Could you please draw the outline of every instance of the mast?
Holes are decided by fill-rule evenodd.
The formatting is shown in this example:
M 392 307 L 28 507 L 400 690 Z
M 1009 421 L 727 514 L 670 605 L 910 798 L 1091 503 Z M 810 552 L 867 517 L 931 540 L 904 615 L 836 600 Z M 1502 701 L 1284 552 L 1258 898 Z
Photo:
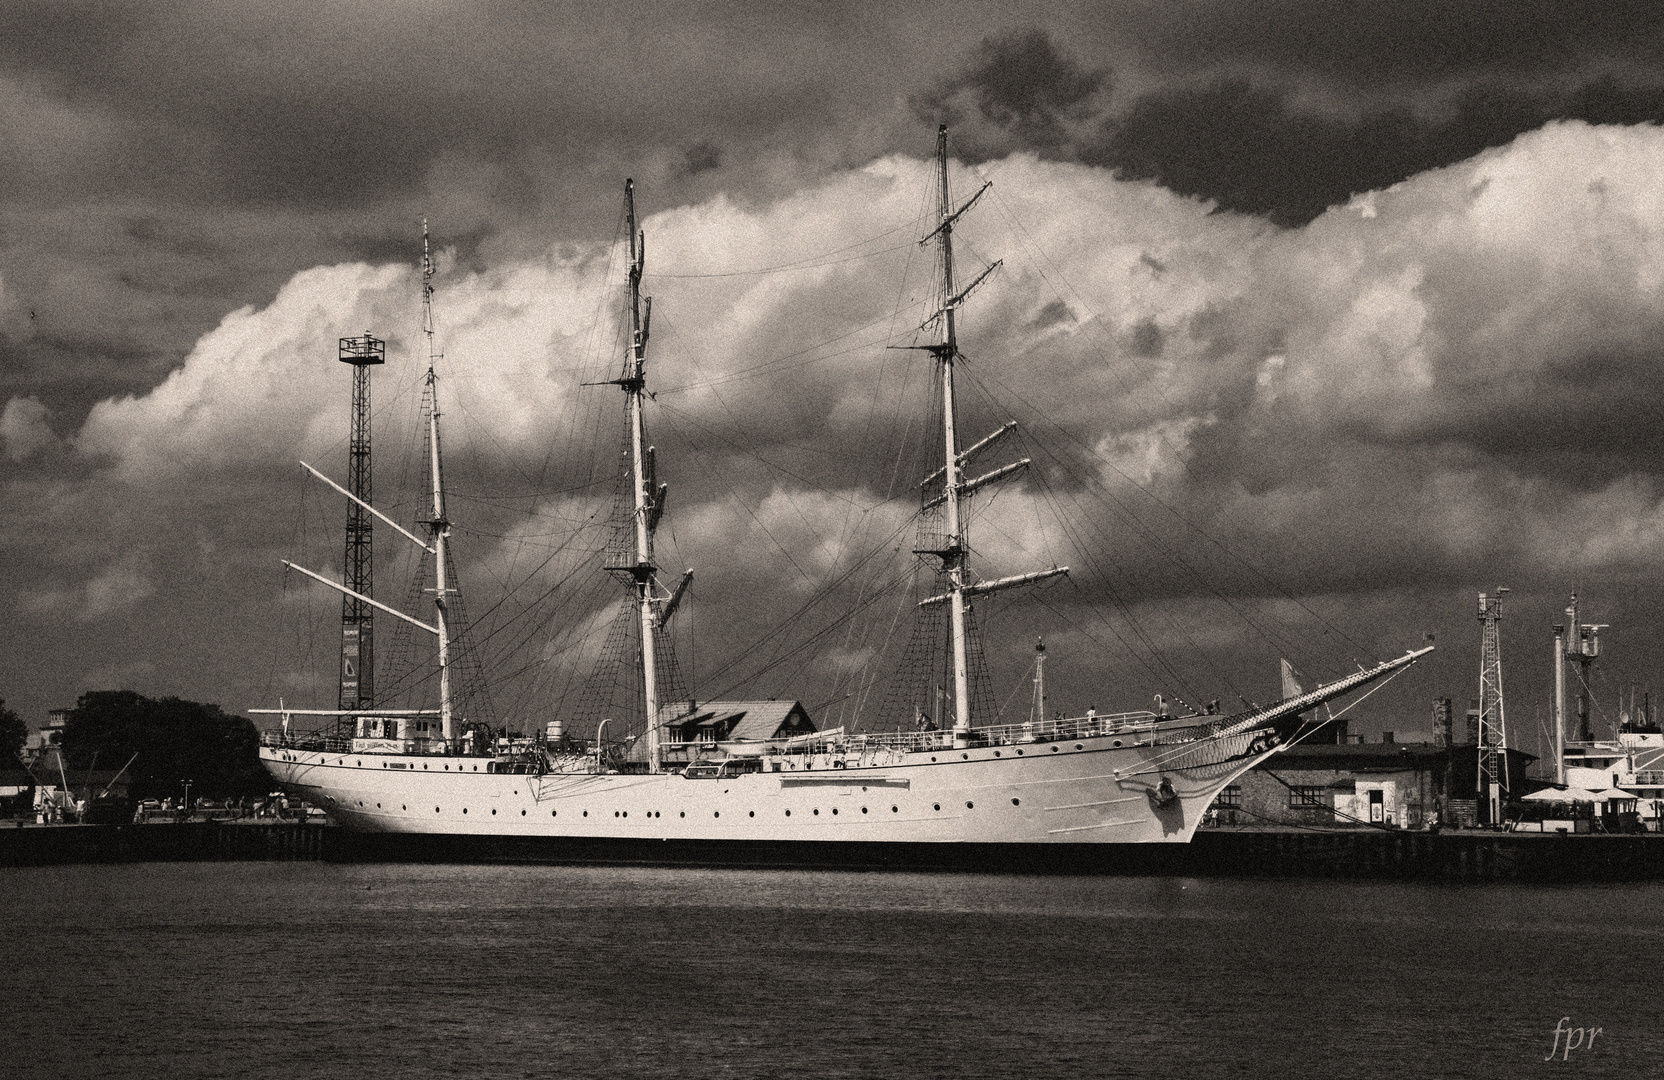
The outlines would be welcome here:
M 1047 718 L 1044 674 L 1045 656 L 1045 647 L 1042 638 L 1037 638 L 1035 650 L 1035 672 L 1033 680 L 1033 701 L 1031 709 L 1032 719 L 1037 722 Z
M 456 735 L 451 693 L 448 612 L 447 558 L 449 529 L 445 508 L 438 420 L 440 416 L 435 366 L 439 355 L 436 345 L 431 299 L 434 267 L 431 255 L 427 222 L 424 217 L 422 287 L 423 332 L 427 340 L 429 361 L 425 379 L 425 391 L 429 406 L 428 434 L 431 481 L 431 517 L 426 523 L 430 531 L 430 546 L 434 554 L 435 572 L 434 600 L 440 687 L 441 736 L 447 748 L 453 745 Z
M 946 125 L 939 125 L 936 148 L 938 224 L 920 243 L 937 241 L 939 306 L 933 317 L 939 326 L 939 341 L 922 347 L 938 360 L 943 416 L 944 468 L 930 478 L 941 477 L 943 493 L 925 506 L 943 505 L 946 531 L 941 548 L 928 553 L 939 557 L 949 591 L 921 602 L 921 606 L 944 602 L 949 605 L 954 699 L 954 735 L 956 743 L 967 741 L 972 723 L 967 648 L 967 596 L 1063 574 L 1067 567 L 975 584 L 968 579 L 966 561 L 968 548 L 963 501 L 976 489 L 1028 466 L 1029 458 L 966 482 L 962 469 L 970 457 L 1015 425 L 1008 425 L 963 453 L 959 450 L 956 431 L 955 363 L 962 357 L 957 348 L 955 311 L 968 295 L 1000 265 L 997 261 L 961 291 L 956 291 L 952 237 L 954 223 L 988 190 L 988 182 L 960 208 L 954 210 L 949 185 Z
M 638 231 L 633 195 L 633 180 L 625 180 L 626 219 L 629 234 L 628 301 L 630 329 L 623 376 L 615 381 L 625 392 L 630 443 L 633 498 L 634 562 L 628 571 L 635 593 L 641 644 L 642 685 L 645 720 L 645 744 L 649 772 L 660 770 L 659 693 L 655 633 L 659 620 L 655 605 L 659 602 L 656 567 L 653 561 L 653 539 L 665 493 L 665 485 L 655 486 L 653 447 L 646 445 L 643 414 L 646 345 L 650 334 L 651 298 L 642 299 L 640 286 L 645 257 L 645 235 Z

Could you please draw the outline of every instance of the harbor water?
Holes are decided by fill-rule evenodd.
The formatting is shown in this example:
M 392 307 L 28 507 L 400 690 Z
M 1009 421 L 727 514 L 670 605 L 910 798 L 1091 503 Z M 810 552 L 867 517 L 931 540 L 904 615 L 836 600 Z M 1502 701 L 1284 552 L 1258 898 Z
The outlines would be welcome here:
M 1181 878 L 242 862 L 14 867 L 0 870 L 0 911 L 12 942 L 0 1074 L 8 1078 L 387 1077 L 1012 1077 L 1513 1077 L 1540 1072 L 1627 1078 L 1655 1074 L 1664 1054 L 1655 973 L 1664 957 L 1664 885 L 1538 886 Z

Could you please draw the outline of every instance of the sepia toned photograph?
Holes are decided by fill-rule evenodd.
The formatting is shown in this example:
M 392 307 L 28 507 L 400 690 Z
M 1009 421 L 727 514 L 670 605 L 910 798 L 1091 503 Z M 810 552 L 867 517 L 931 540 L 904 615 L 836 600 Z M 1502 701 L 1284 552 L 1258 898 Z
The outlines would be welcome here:
M 0 1073 L 7 1080 L 412 1077 L 1088 1078 L 1649 1076 L 1664 1053 L 1653 975 L 1664 947 L 1664 8 L 1634 0 L 1104 0 L 818 3 L 448 0 L 42 0 L 0 11 L 0 709 L 0 915 L 10 929 Z

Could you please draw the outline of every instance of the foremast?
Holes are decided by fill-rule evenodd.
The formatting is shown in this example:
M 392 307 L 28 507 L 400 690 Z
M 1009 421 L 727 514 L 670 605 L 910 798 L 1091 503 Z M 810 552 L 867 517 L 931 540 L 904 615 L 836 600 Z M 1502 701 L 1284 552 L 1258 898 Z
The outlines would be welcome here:
M 448 584 L 448 551 L 449 523 L 445 509 L 437 391 L 436 364 L 440 354 L 436 344 L 431 300 L 434 271 L 427 222 L 424 218 L 422 285 L 423 332 L 428 343 L 428 366 L 425 378 L 424 401 L 428 414 L 429 465 L 431 477 L 431 517 L 422 523 L 429 529 L 429 540 L 423 541 L 356 494 L 338 484 L 302 460 L 301 464 L 308 472 L 433 556 L 435 561 L 435 621 L 432 625 L 286 559 L 282 564 L 354 600 L 399 619 L 436 636 L 440 687 L 441 738 L 447 751 L 454 746 L 456 737 L 451 682 L 451 650 L 448 597 L 457 591 Z M 431 716 L 431 710 L 279 710 L 255 709 L 250 712 L 288 715 L 368 715 L 390 717 Z
M 445 505 L 439 425 L 440 411 L 437 393 L 436 365 L 438 356 L 432 306 L 434 266 L 431 254 L 427 220 L 423 220 L 422 310 L 423 332 L 427 342 L 428 358 L 424 393 L 427 399 L 429 456 L 431 484 L 431 518 L 425 522 L 429 530 L 429 548 L 434 556 L 435 573 L 434 594 L 439 684 L 441 736 L 447 749 L 455 744 L 456 735 L 452 695 L 448 597 L 452 591 L 447 581 L 449 524 Z
M 967 738 L 972 724 L 967 634 L 967 600 L 970 596 L 1037 581 L 1068 573 L 1068 567 L 1057 567 L 990 581 L 971 581 L 966 559 L 969 549 L 964 502 L 975 490 L 1026 468 L 1031 462 L 1026 458 L 967 481 L 963 471 L 970 458 L 1016 427 L 1013 421 L 962 452 L 958 446 L 954 365 L 964 358 L 957 346 L 955 313 L 972 291 L 1001 264 L 993 263 L 961 291 L 956 286 L 952 237 L 954 224 L 992 186 L 989 181 L 961 206 L 954 210 L 949 183 L 946 125 L 939 125 L 936 151 L 938 208 L 937 228 L 919 241 L 920 245 L 936 242 L 939 304 L 932 318 L 938 327 L 939 341 L 919 347 L 931 353 L 938 363 L 943 414 L 944 467 L 923 482 L 926 487 L 941 477 L 942 493 L 925 502 L 924 509 L 943 506 L 945 533 L 941 547 L 925 553 L 939 557 L 948 591 L 920 602 L 921 607 L 944 602 L 949 606 L 955 713 L 953 730 L 957 741 Z

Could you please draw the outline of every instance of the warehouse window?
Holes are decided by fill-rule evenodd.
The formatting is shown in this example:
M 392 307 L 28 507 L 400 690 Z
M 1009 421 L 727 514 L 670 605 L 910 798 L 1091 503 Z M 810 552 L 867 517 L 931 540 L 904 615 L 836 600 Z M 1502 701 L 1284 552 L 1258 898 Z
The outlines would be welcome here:
M 1222 809 L 1237 809 L 1241 807 L 1241 784 L 1229 784 L 1220 792 L 1215 801 L 1215 806 Z
M 1297 807 L 1324 806 L 1326 789 L 1322 786 L 1291 786 L 1289 790 L 1289 804 L 1291 808 Z

